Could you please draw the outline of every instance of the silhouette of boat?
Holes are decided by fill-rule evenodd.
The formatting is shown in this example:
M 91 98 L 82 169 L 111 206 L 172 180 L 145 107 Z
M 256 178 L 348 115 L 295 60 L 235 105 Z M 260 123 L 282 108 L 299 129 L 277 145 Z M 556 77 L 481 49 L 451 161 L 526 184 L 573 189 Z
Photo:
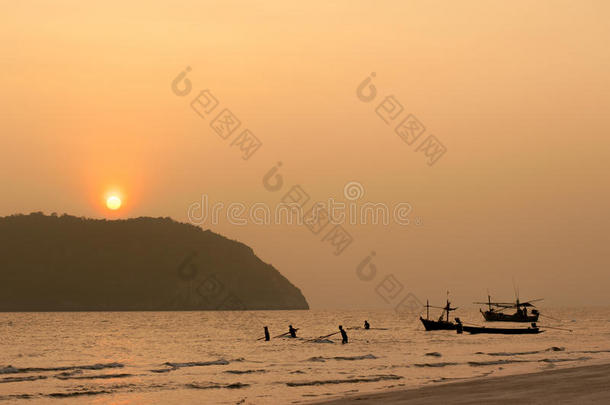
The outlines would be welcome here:
M 538 310 L 533 309 L 529 315 L 526 308 L 531 307 L 535 307 L 531 302 L 541 301 L 542 299 L 531 300 L 526 302 L 520 302 L 518 296 L 515 302 L 507 303 L 509 302 L 492 302 L 489 294 L 488 297 L 488 302 L 475 302 L 475 304 L 488 304 L 488 310 L 484 311 L 480 309 L 480 311 L 486 321 L 493 322 L 501 321 L 502 322 L 537 322 L 540 314 Z M 507 314 L 502 312 L 512 308 L 516 308 L 516 312 L 512 314 Z
M 535 323 L 531 323 L 531 327 L 525 328 L 493 328 L 473 326 L 468 326 L 464 325 L 460 322 L 459 318 L 456 318 L 457 333 L 467 332 L 473 334 L 509 334 L 513 335 L 518 334 L 536 334 L 544 332 L 538 328 Z
M 426 319 L 420 316 L 420 320 L 424 326 L 426 331 L 441 330 L 457 330 L 457 325 L 449 320 L 449 316 L 450 312 L 456 310 L 457 308 L 452 308 L 448 299 L 447 299 L 445 307 L 430 306 L 428 299 L 426 305 L 427 311 L 427 315 Z M 431 320 L 429 317 L 429 311 L 430 307 L 444 310 L 438 320 Z M 442 318 L 446 315 L 446 319 Z

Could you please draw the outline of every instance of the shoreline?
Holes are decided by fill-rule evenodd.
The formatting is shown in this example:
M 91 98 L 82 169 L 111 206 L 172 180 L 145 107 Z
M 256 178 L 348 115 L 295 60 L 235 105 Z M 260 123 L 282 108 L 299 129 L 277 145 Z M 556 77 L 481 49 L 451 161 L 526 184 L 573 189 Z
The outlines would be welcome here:
M 456 382 L 450 382 L 433 386 L 396 390 L 389 390 L 376 393 L 358 394 L 311 403 L 322 405 L 335 405 L 406 404 L 428 405 L 443 403 L 458 404 L 503 403 L 554 404 L 610 403 L 610 362 L 591 365 L 579 366 L 521 374 L 492 377 Z

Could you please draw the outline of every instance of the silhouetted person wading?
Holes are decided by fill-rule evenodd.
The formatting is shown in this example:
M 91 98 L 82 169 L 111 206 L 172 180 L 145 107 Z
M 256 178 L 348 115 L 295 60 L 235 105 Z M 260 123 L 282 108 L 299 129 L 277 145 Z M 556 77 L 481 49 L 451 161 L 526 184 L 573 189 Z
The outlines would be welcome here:
M 270 339 L 270 334 L 267 326 L 265 326 L 264 329 L 265 341 L 269 341 Z
M 369 325 L 368 320 L 365 320 L 364 323 L 364 329 L 368 330 L 369 328 L 370 330 L 370 323 Z
M 293 328 L 293 326 L 291 325 L 289 325 L 289 333 L 291 338 L 295 338 L 297 337 L 296 335 L 297 329 Z
M 342 344 L 347 344 L 348 342 L 348 338 L 346 333 L 341 324 L 339 327 L 340 333 L 341 331 L 342 340 Z

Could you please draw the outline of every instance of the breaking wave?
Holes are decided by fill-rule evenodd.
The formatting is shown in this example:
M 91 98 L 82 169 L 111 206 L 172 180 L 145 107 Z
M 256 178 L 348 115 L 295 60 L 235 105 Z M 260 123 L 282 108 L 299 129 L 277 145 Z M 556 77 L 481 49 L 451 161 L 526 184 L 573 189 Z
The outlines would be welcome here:
M 17 377 L 5 377 L 1 379 L 0 378 L 0 383 L 10 383 L 14 382 L 33 381 L 43 379 L 47 379 L 47 376 L 38 375 L 38 376 Z
M 402 379 L 405 377 L 394 375 L 376 375 L 376 376 L 353 378 L 349 379 L 316 380 L 316 381 L 287 382 L 286 385 L 290 387 L 312 386 L 334 384 L 354 383 L 375 382 L 387 380 L 397 380 Z
M 469 361 L 468 364 L 474 367 L 478 366 L 501 365 L 509 364 L 514 363 L 529 363 L 536 362 L 551 363 L 555 363 L 573 361 L 582 361 L 591 359 L 591 357 L 579 357 L 577 358 L 548 358 L 532 360 L 511 359 L 507 359 L 490 361 Z
M 84 372 L 81 370 L 71 370 L 73 371 L 68 371 L 62 372 L 54 376 L 60 378 L 62 377 L 65 377 L 82 374 Z
M 503 360 L 481 361 L 470 361 L 466 363 L 474 367 L 481 366 L 498 365 L 502 365 L 514 363 L 526 363 L 534 361 L 532 360 L 525 360 L 514 359 L 510 360 Z
M 54 376 L 57 378 L 61 380 L 72 380 L 70 379 L 79 380 L 103 379 L 122 378 L 134 376 L 132 374 L 122 373 L 120 374 L 106 374 L 86 376 L 59 376 L 61 375 Z
M 48 397 L 57 398 L 63 398 L 83 396 L 90 396 L 104 394 L 110 394 L 114 392 L 110 391 L 102 390 L 97 391 L 89 390 L 83 390 L 85 391 L 65 392 L 66 393 L 61 392 L 51 393 L 47 395 Z
M 33 398 L 33 396 L 29 394 L 14 394 L 12 395 L 3 395 L 5 396 L 0 395 L 0 401 L 10 400 L 15 399 L 29 399 Z
M 540 362 L 551 363 L 555 363 L 573 361 L 579 361 L 590 360 L 591 358 L 592 357 L 588 357 L 584 356 L 584 357 L 572 358 L 568 358 L 548 359 L 543 359 L 539 360 Z
M 358 360 L 373 359 L 377 359 L 377 357 L 372 354 L 365 354 L 367 355 L 353 356 L 349 357 L 339 356 L 332 357 L 331 359 L 338 360 L 345 360 L 349 361 Z
M 312 357 L 306 360 L 306 361 L 315 362 L 324 362 L 328 360 L 347 361 L 363 360 L 372 359 L 377 359 L 377 357 L 372 354 L 365 354 L 367 355 L 353 356 L 344 356 L 326 357 L 318 356 Z
M 241 374 L 266 373 L 267 371 L 263 369 L 258 369 L 256 370 L 227 370 L 223 372 L 225 373 L 242 375 Z
M 223 365 L 227 365 L 231 363 L 223 358 L 218 360 L 201 362 L 196 362 L 176 363 L 168 362 L 162 363 L 170 368 L 175 369 L 186 367 L 200 367 L 204 366 Z
M 442 367 L 459 365 L 461 363 L 455 362 L 441 362 L 437 363 L 419 363 L 413 365 L 416 367 Z
M 245 360 L 242 358 L 230 361 L 224 359 L 220 359 L 211 361 L 197 362 L 188 362 L 182 363 L 166 362 L 162 364 L 168 368 L 152 369 L 148 371 L 159 374 L 162 373 L 168 373 L 177 370 L 181 368 L 190 367 L 200 367 L 218 365 L 227 365 L 234 361 L 237 362 L 241 362 Z
M 488 353 L 480 352 L 474 353 L 477 354 L 485 354 L 491 356 L 508 356 L 527 355 L 543 353 L 548 352 L 565 351 L 565 347 L 556 347 L 554 346 L 547 349 L 541 350 L 530 351 L 516 352 L 494 352 Z
M 185 388 L 196 389 L 236 389 L 245 388 L 250 386 L 250 384 L 246 384 L 238 382 L 230 384 L 208 383 L 204 384 L 200 383 L 191 383 L 185 384 Z
M 92 365 L 73 366 L 51 367 L 45 368 L 39 367 L 17 368 L 10 365 L 0 369 L 0 374 L 15 374 L 20 373 L 39 372 L 56 371 L 79 370 L 99 370 L 109 368 L 121 368 L 125 365 L 121 363 L 99 363 Z
M 176 368 L 165 368 L 163 369 L 154 369 L 150 370 L 151 372 L 158 373 L 167 373 L 171 371 L 176 370 Z

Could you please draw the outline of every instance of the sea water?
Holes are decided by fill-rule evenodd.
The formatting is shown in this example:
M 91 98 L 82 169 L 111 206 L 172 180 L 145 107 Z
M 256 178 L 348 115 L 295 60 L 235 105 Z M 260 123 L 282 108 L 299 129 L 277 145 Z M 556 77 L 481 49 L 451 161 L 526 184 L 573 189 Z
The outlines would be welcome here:
M 454 331 L 425 332 L 416 315 L 403 319 L 391 311 L 319 311 L 147 312 L 0 313 L 0 402 L 11 404 L 201 404 L 205 403 L 240 404 L 307 403 L 344 395 L 391 389 L 412 388 L 468 379 L 530 372 L 610 361 L 610 308 L 583 308 L 578 309 L 542 309 L 543 313 L 562 320 L 556 321 L 541 317 L 539 324 L 557 326 L 574 331 L 550 329 L 539 335 L 459 335 Z M 490 326 L 527 326 L 527 324 L 487 323 L 475 309 L 456 313 L 466 322 Z M 297 338 L 277 338 L 267 342 L 257 339 L 263 336 L 263 326 L 268 325 L 272 337 L 288 331 L 289 323 L 298 329 Z M 309 339 L 336 332 L 340 323 L 347 331 L 350 344 L 343 345 L 339 334 L 315 341 Z M 371 325 L 370 331 L 361 328 L 365 318 Z

